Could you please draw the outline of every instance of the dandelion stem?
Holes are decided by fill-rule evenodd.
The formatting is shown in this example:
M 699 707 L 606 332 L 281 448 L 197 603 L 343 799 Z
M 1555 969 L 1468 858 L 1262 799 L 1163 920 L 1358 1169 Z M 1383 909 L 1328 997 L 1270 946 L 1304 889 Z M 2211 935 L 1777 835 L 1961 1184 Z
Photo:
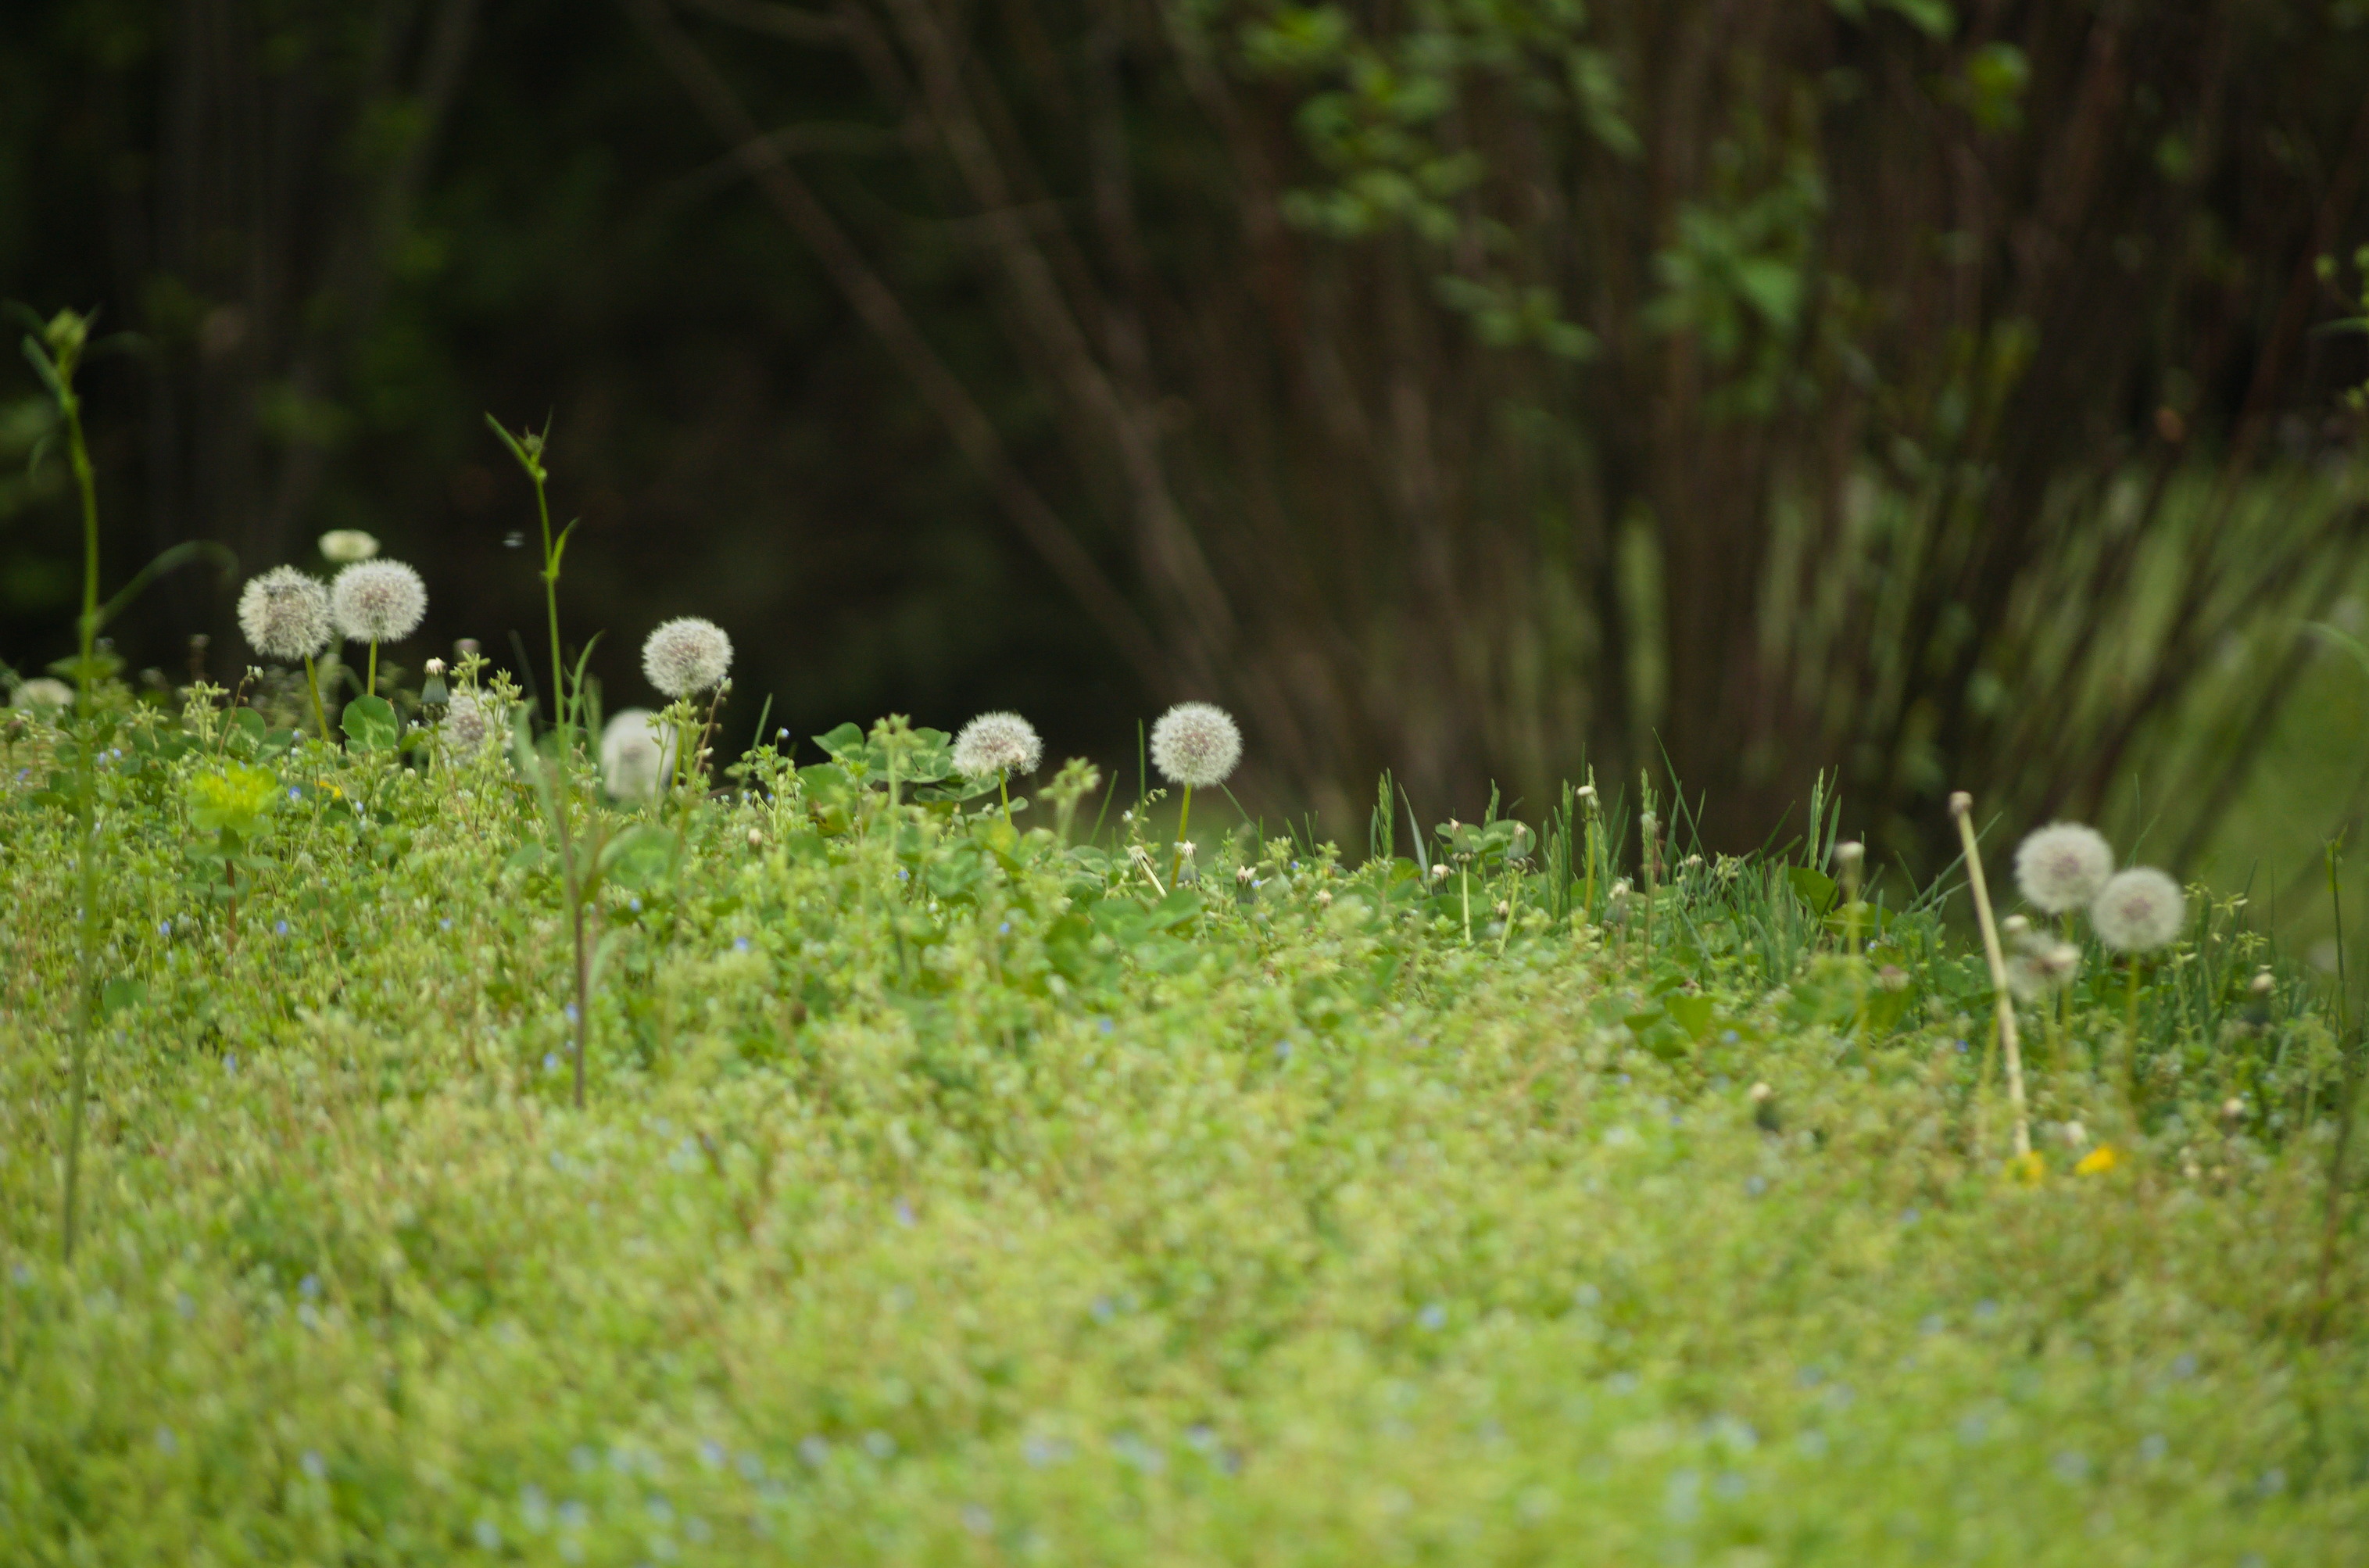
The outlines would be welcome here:
M 378 645 L 374 638 L 369 646 L 366 683 L 366 695 L 375 696 L 375 668 Z
M 1003 817 L 1007 827 L 1012 826 L 1012 816 L 1010 797 L 1008 786 L 1009 768 L 998 768 L 999 791 Z
M 2013 1153 L 2020 1162 L 2031 1154 L 2020 1050 L 2005 962 L 1986 888 L 1982 860 L 1970 818 L 1971 797 L 1961 791 L 1951 796 L 1950 806 L 1957 822 L 1986 960 L 1994 986 L 1996 1016 L 1999 1046 L 2005 1061 L 2013 1128 Z
M 1181 869 L 1189 820 L 1189 814 L 1194 788 L 1189 784 L 1184 786 L 1170 880 L 1172 886 L 1181 886 Z
M 325 709 L 320 695 L 317 673 L 314 655 L 307 654 L 304 659 L 309 694 L 321 737 L 326 743 L 329 738 L 329 732 L 326 725 Z

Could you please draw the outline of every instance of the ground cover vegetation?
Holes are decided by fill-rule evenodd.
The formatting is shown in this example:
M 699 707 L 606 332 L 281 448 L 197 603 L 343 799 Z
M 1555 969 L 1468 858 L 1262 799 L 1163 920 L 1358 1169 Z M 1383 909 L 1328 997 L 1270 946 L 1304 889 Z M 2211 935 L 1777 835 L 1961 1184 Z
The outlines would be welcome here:
M 1026 718 L 986 714 L 950 735 L 896 715 L 803 738 L 761 722 L 745 746 L 715 726 L 734 645 L 695 616 L 653 628 L 641 660 L 662 710 L 609 713 L 562 633 L 566 531 L 544 534 L 552 668 L 504 672 L 474 649 L 405 668 L 425 580 L 351 534 L 322 542 L 334 580 L 258 574 L 242 618 L 276 673 L 143 695 L 110 670 L 95 571 L 75 652 L 15 691 L 0 747 L 0 1539 L 24 1562 L 2333 1562 L 2369 1533 L 2369 1287 L 2346 1165 L 2360 1052 L 2343 979 L 2283 963 L 2236 897 L 2199 898 L 2077 826 L 1950 821 L 1976 856 L 1921 887 L 1873 864 L 1822 795 L 1800 834 L 1744 858 L 1704 851 L 1688 798 L 1606 778 L 1427 823 L 1386 774 L 1356 833 L 1245 817 L 1224 795 L 1245 742 L 1222 709 L 1188 702 L 1148 727 L 1132 778 L 1044 759 Z M 61 315 L 30 340 L 66 415 L 87 529 L 99 526 L 72 395 L 84 324 Z M 505 435 L 539 485 L 544 438 Z M 1944 921 L 1973 894 L 1982 946 Z

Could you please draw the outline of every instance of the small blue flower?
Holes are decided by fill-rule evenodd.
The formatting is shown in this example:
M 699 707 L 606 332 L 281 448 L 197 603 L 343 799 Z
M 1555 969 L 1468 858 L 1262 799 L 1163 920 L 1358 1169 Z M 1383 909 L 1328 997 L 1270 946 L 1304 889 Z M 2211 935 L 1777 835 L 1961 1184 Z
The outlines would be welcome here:
M 301 801 L 303 792 L 297 787 L 291 787 L 288 792 L 291 802 Z
M 237 1066 L 237 1056 L 234 1053 L 225 1055 L 223 1059 L 223 1065 L 225 1071 L 235 1072 Z
M 450 917 L 444 917 L 440 920 L 440 930 L 450 932 L 453 922 Z
M 555 1072 L 560 1070 L 560 1060 L 555 1053 L 546 1053 L 544 1062 L 546 1070 Z
M 1011 930 L 1011 923 L 1007 921 L 1001 923 L 999 927 L 999 933 L 1008 934 Z
M 289 923 L 284 918 L 275 922 L 275 933 L 283 936 L 289 934 L 290 929 Z
M 572 1024 L 579 1022 L 579 1013 L 577 1004 L 572 1001 L 565 1005 L 564 1013 L 567 1020 Z
M 750 947 L 750 940 L 745 936 L 735 938 L 734 946 L 735 951 L 744 953 L 749 951 Z
M 899 1224 L 908 1228 L 913 1228 L 917 1223 L 917 1219 L 908 1200 L 900 1196 L 894 1205 L 895 1217 Z
M 160 935 L 168 937 L 171 933 L 171 922 L 167 920 L 160 922 L 157 929 Z
M 628 901 L 629 909 L 636 912 L 640 911 L 642 906 L 638 897 L 631 897 Z
M 300 1281 L 299 1288 L 301 1293 L 307 1298 L 315 1298 L 319 1295 L 321 1288 L 319 1280 L 316 1275 L 308 1274 Z
M 307 1448 L 301 1456 L 300 1466 L 306 1476 L 316 1481 L 324 1478 L 326 1474 L 326 1462 L 317 1450 Z
M 1448 1315 L 1443 1304 L 1433 1302 L 1425 1306 L 1417 1314 L 1417 1322 L 1425 1330 L 1436 1331 L 1445 1326 Z

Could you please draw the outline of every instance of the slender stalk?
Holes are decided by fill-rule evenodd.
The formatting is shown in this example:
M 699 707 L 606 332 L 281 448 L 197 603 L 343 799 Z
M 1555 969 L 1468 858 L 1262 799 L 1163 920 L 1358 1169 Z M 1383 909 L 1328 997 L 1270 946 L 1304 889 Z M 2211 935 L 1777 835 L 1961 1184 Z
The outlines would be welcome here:
M 314 656 L 307 654 L 304 660 L 307 676 L 308 691 L 320 735 L 326 743 L 329 738 L 329 733 L 326 719 L 326 712 L 320 695 L 317 673 Z
M 2005 962 L 1987 892 L 1981 857 L 1970 819 L 1971 797 L 1964 791 L 1952 794 L 1949 807 L 1957 823 L 1986 959 L 1994 985 L 1996 1013 L 1999 1044 L 2006 1065 L 2010 1108 L 2013 1123 L 2013 1152 L 2020 1162 L 2031 1153 L 2020 1049 Z
M 1179 886 L 1184 852 L 1184 846 L 1186 841 L 1193 787 L 1189 784 L 1184 787 L 1170 881 L 1171 886 Z
M 2136 1062 L 2137 1010 L 2139 989 L 2140 956 L 2134 953 L 2127 957 L 2128 971 L 2126 988 L 2125 1024 L 2123 1040 L 2123 1088 L 2134 1135 L 2139 1116 Z
M 1007 827 L 1012 826 L 1012 811 L 1008 786 L 1009 773 L 1008 768 L 999 768 L 999 791 L 1003 815 Z
M 80 1152 L 88 1092 L 88 1054 L 95 1021 L 98 889 L 95 752 L 97 739 L 94 655 L 98 612 L 99 547 L 95 480 L 73 383 L 82 342 L 80 325 L 63 314 L 53 325 L 49 338 L 54 372 L 52 389 L 67 429 L 69 463 L 76 483 L 83 518 L 85 577 L 82 612 L 78 622 L 76 819 L 81 906 L 77 932 L 77 991 L 73 1031 L 69 1124 L 62 1202 L 62 1253 L 70 1265 L 77 1239 Z
M 554 552 L 546 490 L 547 475 L 538 449 L 529 473 L 535 490 L 544 564 L 542 575 L 545 588 L 551 663 L 554 674 L 554 724 L 560 733 L 562 750 L 567 750 L 574 709 L 566 695 L 566 672 L 564 667 L 556 601 L 556 588 L 560 568 L 560 557 Z
M 375 683 L 375 668 L 378 645 L 373 639 L 370 644 L 367 666 L 366 695 L 374 696 Z

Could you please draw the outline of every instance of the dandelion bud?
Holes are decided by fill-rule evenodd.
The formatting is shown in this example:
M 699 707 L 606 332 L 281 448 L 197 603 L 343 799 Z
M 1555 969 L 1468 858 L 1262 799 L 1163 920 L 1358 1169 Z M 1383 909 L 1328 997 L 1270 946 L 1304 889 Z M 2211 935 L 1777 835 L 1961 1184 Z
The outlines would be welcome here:
M 2242 1119 L 2246 1114 L 2246 1108 L 2243 1099 L 2233 1096 L 2226 1101 L 2220 1111 L 2225 1119 L 2233 1122 Z
M 1242 749 L 1240 732 L 1233 719 L 1220 708 L 1206 703 L 1187 702 L 1172 706 L 1154 725 L 1149 740 L 1151 761 L 1165 778 L 1188 789 L 1220 784 L 1238 766 Z
M 991 779 L 1001 775 L 1035 773 L 1041 761 L 1042 742 L 1032 726 L 1023 715 L 1000 710 L 974 717 L 957 736 L 952 751 L 956 771 L 971 779 Z
M 1691 853 L 1681 863 L 1682 868 L 1690 869 L 1701 867 L 1705 863 L 1703 857 L 1699 853 Z
M 601 744 L 601 764 L 603 787 L 612 798 L 628 801 L 652 799 L 658 793 L 665 777 L 671 772 L 674 759 L 674 737 L 670 731 L 662 732 L 656 715 L 646 709 L 627 708 L 613 715 L 604 726 Z
M 444 660 L 431 657 L 424 665 L 424 673 L 430 678 L 440 678 L 446 672 L 447 667 Z
M 2069 1148 L 2081 1149 L 2088 1141 L 2086 1129 L 2082 1122 L 2077 1119 L 2065 1122 L 2061 1129 L 2063 1139 Z
M 332 563 L 349 565 L 371 560 L 378 555 L 381 547 L 378 540 L 367 532 L 349 529 L 329 531 L 320 536 L 317 543 L 321 555 Z
M 2019 951 L 2008 960 L 2007 970 L 2009 990 L 2020 1000 L 2032 1002 L 2069 984 L 2079 968 L 2081 950 L 2071 944 L 2035 937 L 2028 927 L 2019 939 Z
M 2091 921 L 2102 944 L 2118 952 L 2135 954 L 2165 946 L 2177 938 L 2185 923 L 2184 895 L 2169 876 L 2154 868 L 2139 867 L 2122 872 L 2106 882 L 2091 908 Z
M 1835 845 L 1833 852 L 1834 858 L 1838 866 L 1848 871 L 1855 871 L 1864 859 L 1864 844 L 1858 841 L 1845 841 Z
M 1319 908 L 1330 908 L 1333 901 L 1333 896 L 1329 889 L 1320 889 L 1313 899 Z
M 1575 793 L 1575 798 L 1592 804 L 1597 799 L 1597 788 L 1593 784 L 1580 786 Z
M 395 561 L 365 560 L 341 570 L 331 588 L 332 610 L 338 629 L 347 640 L 363 643 L 398 642 L 415 631 L 424 615 L 427 600 L 424 584 L 418 573 L 409 566 Z
M 2031 928 L 2030 919 L 2019 913 L 2008 917 L 2001 924 L 2001 931 L 2011 939 L 2021 938 L 2029 933 Z
M 759 828 L 752 826 L 747 830 L 747 841 L 751 851 L 761 849 L 764 841 L 762 832 Z
M 642 655 L 646 677 L 655 688 L 670 697 L 680 698 L 719 686 L 727 672 L 733 657 L 733 647 L 727 634 L 713 623 L 699 617 L 681 617 L 660 624 L 647 638 Z
M 2020 889 L 2027 902 L 2045 913 L 2061 913 L 2093 901 L 2114 871 L 2114 854 L 2105 840 L 2092 829 L 2080 824 L 2059 822 L 2039 829 L 2023 839 L 2015 854 L 2015 874 Z
M 1774 1093 L 1773 1088 L 1765 1082 L 1757 1082 L 1753 1084 L 1748 1092 L 1748 1098 L 1755 1104 L 1764 1104 L 1772 1098 Z
M 1449 874 L 1449 868 L 1444 862 L 1436 864 L 1432 866 L 1430 875 L 1435 881 L 1443 879 Z
M 1185 841 L 1177 845 L 1178 853 L 1184 858 L 1190 859 L 1196 853 L 1196 844 L 1190 841 Z
M 1253 883 L 1254 876 L 1253 869 L 1246 865 L 1238 868 L 1235 876 L 1239 887 L 1248 887 Z
M 1971 811 L 1972 798 L 1970 792 L 1955 791 L 1949 797 L 1948 805 L 1950 813 L 1953 818 L 1963 817 Z
M 276 660 L 296 662 L 321 653 L 332 641 L 330 592 L 315 578 L 294 567 L 282 566 L 251 578 L 242 589 L 235 608 L 243 635 L 258 654 Z
M 2249 980 L 2249 990 L 2257 997 L 2266 997 L 2272 993 L 2275 987 L 2274 978 L 2271 970 L 2266 967 L 2258 971 Z

